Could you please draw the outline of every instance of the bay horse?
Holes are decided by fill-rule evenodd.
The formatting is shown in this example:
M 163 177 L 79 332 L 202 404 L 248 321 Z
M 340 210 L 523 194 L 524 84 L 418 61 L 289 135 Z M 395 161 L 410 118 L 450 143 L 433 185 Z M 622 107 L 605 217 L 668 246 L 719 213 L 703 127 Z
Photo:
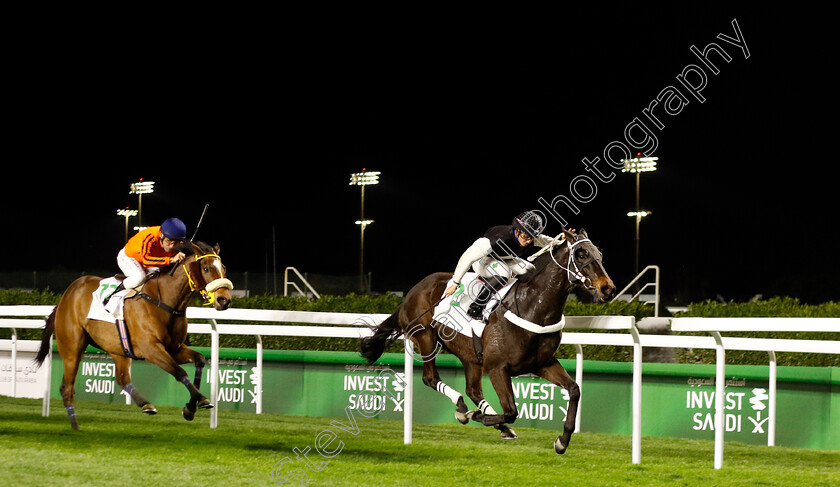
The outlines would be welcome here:
M 62 358 L 64 371 L 60 391 L 72 428 L 78 430 L 74 404 L 74 386 L 81 359 L 88 343 L 107 352 L 115 362 L 116 382 L 130 396 L 143 412 L 151 415 L 157 412 L 155 406 L 145 399 L 131 383 L 130 366 L 133 358 L 141 359 L 158 366 L 172 375 L 188 389 L 191 399 L 181 411 L 185 419 L 192 420 L 197 409 L 213 408 L 211 402 L 199 392 L 202 370 L 206 362 L 204 356 L 185 345 L 187 330 L 186 307 L 195 295 L 199 294 L 219 311 L 230 306 L 232 284 L 225 276 L 225 268 L 220 261 L 218 244 L 213 247 L 201 242 L 186 242 L 178 249 L 188 255 L 181 264 L 173 265 L 168 273 L 164 268 L 147 280 L 138 294 L 125 300 L 123 313 L 131 347 L 125 348 L 116 325 L 111 322 L 87 319 L 94 293 L 99 288 L 101 277 L 83 276 L 71 283 L 46 321 L 40 348 L 35 360 L 40 366 L 48 355 L 51 344 L 50 336 L 55 335 L 58 351 Z M 184 369 L 178 364 L 195 363 L 195 380 L 191 383 Z
M 456 406 L 455 416 L 463 425 L 472 420 L 500 429 L 503 439 L 515 438 L 516 434 L 508 427 L 518 417 L 511 377 L 532 373 L 568 390 L 569 400 L 563 433 L 554 442 L 555 451 L 560 455 L 566 451 L 575 425 L 580 389 L 555 356 L 561 341 L 563 313 L 568 294 L 577 286 L 585 288 L 597 301 L 606 302 L 615 291 L 615 285 L 603 267 L 601 251 L 590 241 L 584 229 L 577 234 L 564 230 L 534 261 L 534 269 L 519 277 L 489 317 L 481 338 L 484 349 L 483 365 L 478 361 L 471 337 L 454 332 L 440 324 L 441 317 L 430 313 L 440 301 L 453 273 L 439 272 L 427 276 L 409 291 L 397 311 L 374 328 L 374 334 L 361 341 L 361 354 L 371 364 L 379 358 L 390 340 L 404 333 L 418 347 L 423 363 L 423 383 L 448 397 Z M 479 409 L 468 411 L 462 395 L 441 381 L 435 365 L 435 354 L 442 349 L 447 349 L 461 360 L 465 369 L 466 393 Z M 481 378 L 486 371 L 503 409 L 503 414 L 496 413 L 483 397 Z

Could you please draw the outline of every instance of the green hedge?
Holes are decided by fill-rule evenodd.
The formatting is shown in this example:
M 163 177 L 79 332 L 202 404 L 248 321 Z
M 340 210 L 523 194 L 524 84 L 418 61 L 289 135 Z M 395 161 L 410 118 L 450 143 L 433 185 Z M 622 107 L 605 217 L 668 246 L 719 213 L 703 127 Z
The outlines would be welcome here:
M 300 311 L 318 311 L 387 314 L 394 312 L 402 301 L 401 297 L 390 294 L 374 296 L 349 294 L 344 296 L 323 296 L 317 300 L 295 297 L 264 295 L 233 299 L 232 307 L 248 309 L 280 309 Z M 689 311 L 676 316 L 713 317 L 840 317 L 840 303 L 832 302 L 816 305 L 802 304 L 796 298 L 781 297 L 747 303 L 721 303 L 709 301 L 689 304 Z M 265 349 L 294 350 L 357 351 L 359 341 L 354 339 L 303 337 L 262 337 Z M 584 303 L 570 296 L 565 311 L 566 315 L 633 315 L 638 321 L 653 314 L 653 307 L 636 302 L 616 302 L 601 304 Z M 1 290 L 0 305 L 39 304 L 56 304 L 61 297 L 49 291 L 26 292 L 15 290 Z M 779 365 L 820 366 L 840 367 L 840 355 L 778 353 Z M 599 346 L 583 346 L 586 360 L 623 361 L 633 360 L 631 347 Z M 802 339 L 840 340 L 840 334 L 814 333 L 774 333 L 752 334 L 738 333 L 737 336 Z M 676 349 L 675 354 L 679 363 L 714 363 L 714 350 Z M 727 364 L 766 364 L 768 360 L 765 352 L 727 351 Z M 220 339 L 221 347 L 242 348 L 254 348 L 255 337 L 223 335 Z M 193 346 L 210 346 L 209 335 L 192 335 L 189 340 Z M 561 344 L 557 354 L 561 358 L 574 358 L 574 346 Z M 26 330 L 21 333 L 21 339 L 40 339 L 40 330 Z M 400 353 L 402 345 L 396 342 L 387 351 Z M 0 338 L 8 338 L 8 330 L 0 330 Z

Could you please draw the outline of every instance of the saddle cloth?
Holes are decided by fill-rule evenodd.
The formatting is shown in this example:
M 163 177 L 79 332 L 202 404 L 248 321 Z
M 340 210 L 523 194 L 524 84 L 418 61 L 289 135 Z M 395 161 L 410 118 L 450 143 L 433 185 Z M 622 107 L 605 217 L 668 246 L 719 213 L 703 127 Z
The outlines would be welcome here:
M 482 286 L 481 282 L 476 279 L 480 276 L 476 273 L 466 273 L 462 281 L 465 291 L 456 293 L 440 302 L 434 309 L 434 320 L 442 325 L 469 337 L 474 334 L 481 336 L 485 327 L 485 320 L 494 311 L 496 307 L 515 282 L 515 278 L 509 280 L 507 284 L 492 296 L 484 308 L 483 320 L 474 319 L 468 315 L 467 310 L 473 301 L 473 297 L 477 295 Z M 455 283 L 451 280 L 446 284 L 447 289 Z
M 121 282 L 113 277 L 101 279 L 99 287 L 93 292 L 91 306 L 86 319 L 90 319 L 115 323 L 118 319 L 123 320 L 123 314 L 124 298 L 129 290 L 122 290 L 112 296 L 109 300 L 107 306 L 103 305 L 103 300 L 107 298 Z

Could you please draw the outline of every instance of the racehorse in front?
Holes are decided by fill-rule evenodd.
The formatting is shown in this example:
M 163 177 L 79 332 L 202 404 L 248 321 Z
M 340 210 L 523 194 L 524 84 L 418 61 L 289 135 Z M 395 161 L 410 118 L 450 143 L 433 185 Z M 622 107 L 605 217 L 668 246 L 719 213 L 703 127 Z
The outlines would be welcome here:
M 484 349 L 483 366 L 477 359 L 471 337 L 457 332 L 442 324 L 448 318 L 431 312 L 439 302 L 453 274 L 440 272 L 427 276 L 409 291 L 397 311 L 374 328 L 373 335 L 362 340 L 361 353 L 371 364 L 380 358 L 389 341 L 404 333 L 418 347 L 423 365 L 423 383 L 446 396 L 456 405 L 455 417 L 464 425 L 473 420 L 501 430 L 503 438 L 516 438 L 515 434 L 507 425 L 518 417 L 511 377 L 524 374 L 535 374 L 568 391 L 569 400 L 563 433 L 553 442 L 557 454 L 566 452 L 574 427 L 581 390 L 555 356 L 561 340 L 566 299 L 574 287 L 583 287 L 598 301 L 605 302 L 613 295 L 616 287 L 603 267 L 601 251 L 591 242 L 584 229 L 577 234 L 564 230 L 534 258 L 534 268 L 513 282 L 499 304 L 489 315 L 481 337 Z M 461 360 L 465 368 L 466 393 L 479 409 L 469 412 L 461 394 L 440 380 L 435 364 L 435 356 L 441 349 L 447 349 Z M 481 377 L 487 372 L 504 412 L 499 415 L 483 397 Z
M 229 308 L 233 285 L 225 276 L 225 268 L 220 261 L 218 245 L 213 247 L 201 242 L 185 242 L 180 250 L 189 255 L 182 263 L 160 271 L 146 281 L 140 292 L 123 303 L 124 331 L 119 331 L 116 323 L 88 318 L 93 299 L 100 299 L 98 290 L 102 279 L 95 276 L 81 276 L 70 285 L 48 318 L 42 334 L 42 343 L 35 362 L 40 365 L 48 355 L 51 347 L 51 336 L 55 335 L 58 351 L 62 358 L 64 371 L 60 390 L 72 429 L 79 429 L 74 407 L 74 386 L 80 362 L 88 344 L 106 351 L 115 362 L 116 382 L 146 414 L 156 414 L 156 408 L 144 398 L 131 383 L 130 365 L 133 358 L 146 360 L 171 374 L 186 387 L 190 394 L 190 400 L 182 410 L 185 419 L 192 420 L 197 409 L 213 408 L 211 402 L 199 392 L 202 371 L 206 361 L 204 356 L 184 345 L 187 335 L 186 307 L 195 295 L 199 294 L 218 311 Z M 180 364 L 195 363 L 195 377 L 192 383 Z

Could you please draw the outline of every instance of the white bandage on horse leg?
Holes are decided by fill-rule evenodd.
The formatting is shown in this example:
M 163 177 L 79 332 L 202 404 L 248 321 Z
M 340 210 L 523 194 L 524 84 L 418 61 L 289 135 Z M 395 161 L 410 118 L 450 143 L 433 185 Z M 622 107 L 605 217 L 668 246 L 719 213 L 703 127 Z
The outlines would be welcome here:
M 494 415 L 498 414 L 486 400 L 481 400 L 479 404 L 478 405 L 479 410 L 484 414 L 487 415 Z
M 439 381 L 435 389 L 440 393 L 446 395 L 453 403 L 457 405 L 458 401 L 462 396 L 461 394 L 454 390 L 442 381 Z

